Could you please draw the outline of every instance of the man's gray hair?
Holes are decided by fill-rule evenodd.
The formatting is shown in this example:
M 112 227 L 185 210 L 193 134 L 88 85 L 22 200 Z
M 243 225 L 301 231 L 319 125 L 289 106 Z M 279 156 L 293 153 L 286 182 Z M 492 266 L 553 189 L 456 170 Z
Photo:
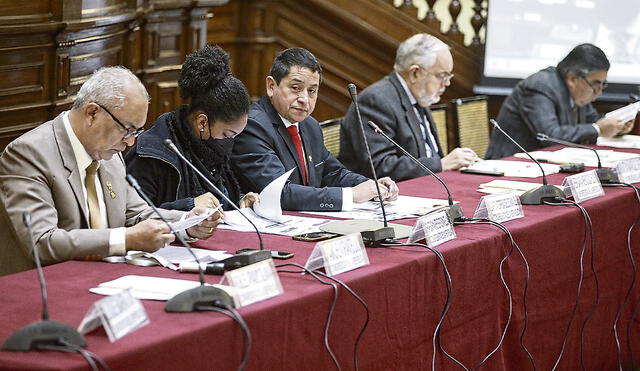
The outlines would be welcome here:
M 110 67 L 103 67 L 94 72 L 86 82 L 81 87 L 77 95 L 72 108 L 76 110 L 81 108 L 87 104 L 93 102 L 101 104 L 109 108 L 122 108 L 126 103 L 126 91 L 129 86 L 138 87 L 148 102 L 150 98 L 146 89 L 139 79 L 127 68 L 120 66 L 112 66 Z
M 399 73 L 406 71 L 412 65 L 418 65 L 427 68 L 434 65 L 439 51 L 450 48 L 449 46 L 437 38 L 425 33 L 420 33 L 412 36 L 400 44 L 397 50 L 395 62 L 394 66 L 394 70 Z

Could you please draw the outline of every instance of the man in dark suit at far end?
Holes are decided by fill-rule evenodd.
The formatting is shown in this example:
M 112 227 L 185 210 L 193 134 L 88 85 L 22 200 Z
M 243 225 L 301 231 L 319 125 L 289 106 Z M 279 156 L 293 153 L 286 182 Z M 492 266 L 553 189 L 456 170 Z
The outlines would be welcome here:
M 397 50 L 393 72 L 362 91 L 358 99 L 363 122 L 372 121 L 383 131 L 433 172 L 455 170 L 471 165 L 477 156 L 474 151 L 468 148 L 456 148 L 445 156 L 441 149 L 435 124 L 428 106 L 437 103 L 453 77 L 453 59 L 448 46 L 440 40 L 430 35 L 422 33 L 414 35 L 400 44 Z M 377 173 L 381 176 L 389 176 L 397 180 L 409 179 L 427 175 L 425 171 L 380 135 L 365 127 L 366 134 Z M 352 103 L 343 120 L 341 128 L 341 138 L 340 159 L 349 169 L 368 175 L 370 167 L 354 105 Z
M 549 67 L 534 74 L 519 82 L 503 104 L 497 119 L 501 127 L 528 151 L 551 145 L 536 139 L 537 133 L 542 133 L 552 137 L 582 144 L 594 144 L 599 136 L 608 137 L 627 133 L 632 129 L 633 120 L 625 123 L 613 118 L 603 118 L 591 104 L 602 92 L 607 85 L 606 79 L 610 63 L 602 50 L 591 44 L 581 44 L 576 47 L 555 67 Z M 509 156 L 520 151 L 511 141 L 495 129 L 491 136 L 486 158 L 491 159 Z
M 291 169 L 295 169 L 285 185 L 281 195 L 281 205 L 284 210 L 317 211 L 338 211 L 351 209 L 353 204 L 367 201 L 377 197 L 376 185 L 372 180 L 346 169 L 324 146 L 321 129 L 317 121 L 311 115 L 315 107 L 322 76 L 320 64 L 312 53 L 302 48 L 290 48 L 279 53 L 275 58 L 269 75 L 266 79 L 266 95 L 251 106 L 248 123 L 244 131 L 235 138 L 231 161 L 236 171 L 243 191 L 260 191 L 276 178 Z M 383 178 L 379 180 L 382 199 L 393 200 L 397 198 L 398 188 L 390 178 Z

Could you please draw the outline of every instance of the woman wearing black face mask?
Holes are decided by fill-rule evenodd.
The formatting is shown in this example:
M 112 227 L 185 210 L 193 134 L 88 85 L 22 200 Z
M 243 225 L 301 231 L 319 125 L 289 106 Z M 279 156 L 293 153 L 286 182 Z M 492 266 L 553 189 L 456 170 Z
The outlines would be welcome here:
M 143 189 L 158 206 L 168 209 L 190 210 L 195 206 L 214 208 L 220 203 L 216 193 L 170 150 L 164 147 L 165 139 L 171 139 L 186 157 L 221 190 L 233 201 L 244 207 L 249 206 L 258 198 L 254 193 L 242 195 L 236 178 L 229 165 L 229 156 L 232 150 L 233 140 L 246 126 L 249 107 L 249 95 L 243 83 L 231 75 L 228 54 L 219 47 L 206 47 L 187 56 L 178 82 L 182 98 L 190 103 L 159 117 L 151 128 L 140 136 L 135 146 L 126 155 L 127 171 L 137 179 Z M 227 210 L 231 207 L 222 199 L 223 209 Z

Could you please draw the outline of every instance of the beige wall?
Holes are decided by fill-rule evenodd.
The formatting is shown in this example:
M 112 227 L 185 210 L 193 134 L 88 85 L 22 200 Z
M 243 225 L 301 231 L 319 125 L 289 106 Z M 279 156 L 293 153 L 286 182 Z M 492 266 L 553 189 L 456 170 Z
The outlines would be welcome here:
M 474 4 L 474 0 L 460 0 L 462 8 L 458 18 L 458 25 L 461 31 L 465 36 L 465 44 L 470 45 L 474 32 L 470 22 L 474 13 L 473 8 Z M 451 23 L 451 17 L 448 8 L 450 4 L 451 0 L 437 0 L 434 6 L 434 9 L 436 16 L 441 22 L 441 30 L 443 33 L 448 31 Z M 428 8 L 428 6 L 425 0 L 413 0 L 413 4 L 418 8 L 418 19 L 423 19 L 426 15 Z M 400 6 L 403 2 L 403 0 L 394 0 L 395 6 Z M 484 41 L 485 32 L 482 28 L 480 38 Z

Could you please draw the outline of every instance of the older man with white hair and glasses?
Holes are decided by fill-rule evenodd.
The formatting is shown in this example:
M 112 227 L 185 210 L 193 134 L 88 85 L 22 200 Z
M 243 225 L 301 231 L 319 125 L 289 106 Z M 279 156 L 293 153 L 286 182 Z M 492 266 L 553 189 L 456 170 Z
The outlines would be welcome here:
M 113 255 L 124 255 L 129 250 L 155 251 L 174 240 L 174 236 L 164 222 L 160 221 L 151 209 L 125 180 L 125 168 L 121 152 L 134 143 L 146 121 L 149 98 L 147 91 L 136 76 L 124 67 L 106 67 L 96 71 L 81 87 L 71 109 L 19 137 L 7 146 L 0 159 L 0 275 L 17 272 L 35 267 L 31 238 L 43 264 L 51 264 L 68 260 L 98 260 Z M 190 238 L 209 238 L 216 229 L 219 215 L 215 214 L 185 232 Z M 177 211 L 160 210 L 166 219 L 175 221 L 187 216 L 203 213 L 206 209 L 194 209 L 188 214 Z M 23 213 L 29 213 L 31 221 L 31 231 L 23 223 Z
M 440 40 L 430 35 L 422 33 L 414 35 L 400 44 L 397 50 L 393 72 L 362 91 L 358 99 L 363 122 L 372 121 L 422 163 L 434 172 L 454 170 L 470 165 L 477 157 L 474 151 L 468 148 L 456 148 L 444 157 L 438 138 L 435 123 L 428 107 L 439 101 L 441 96 L 450 84 L 453 77 L 453 59 L 448 46 Z M 397 180 L 404 180 L 426 175 L 426 172 L 382 137 L 366 127 L 365 129 L 375 167 L 378 176 L 388 176 Z M 354 106 L 352 103 L 342 122 L 341 135 L 340 160 L 351 170 L 370 176 L 370 167 Z

